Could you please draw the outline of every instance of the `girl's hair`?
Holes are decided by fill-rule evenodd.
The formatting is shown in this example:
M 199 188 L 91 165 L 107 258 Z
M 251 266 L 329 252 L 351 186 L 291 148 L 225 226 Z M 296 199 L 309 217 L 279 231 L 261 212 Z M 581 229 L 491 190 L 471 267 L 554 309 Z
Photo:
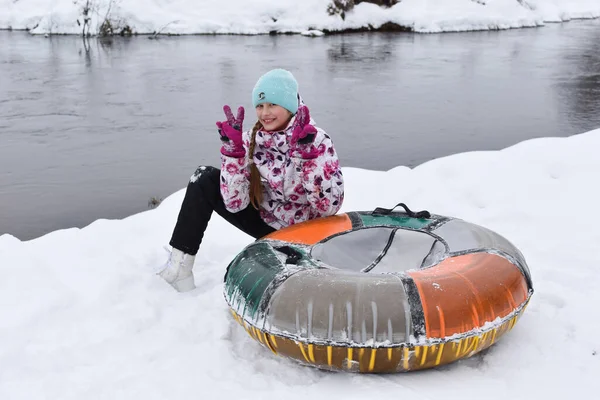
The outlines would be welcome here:
M 258 131 L 262 128 L 262 124 L 258 120 L 252 130 L 250 143 L 249 150 L 249 159 L 251 163 L 250 170 L 250 187 L 249 191 L 250 201 L 253 207 L 258 210 L 260 205 L 262 201 L 262 190 L 263 188 L 260 174 L 256 166 L 253 161 L 254 150 L 256 142 L 256 135 Z

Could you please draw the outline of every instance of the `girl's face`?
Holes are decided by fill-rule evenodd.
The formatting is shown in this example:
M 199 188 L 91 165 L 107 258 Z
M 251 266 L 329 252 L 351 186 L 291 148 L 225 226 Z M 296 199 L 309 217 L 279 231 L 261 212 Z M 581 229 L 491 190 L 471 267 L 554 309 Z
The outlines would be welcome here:
M 267 103 L 257 105 L 256 110 L 256 115 L 266 131 L 275 131 L 284 129 L 290 121 L 292 114 L 286 109 L 278 105 Z

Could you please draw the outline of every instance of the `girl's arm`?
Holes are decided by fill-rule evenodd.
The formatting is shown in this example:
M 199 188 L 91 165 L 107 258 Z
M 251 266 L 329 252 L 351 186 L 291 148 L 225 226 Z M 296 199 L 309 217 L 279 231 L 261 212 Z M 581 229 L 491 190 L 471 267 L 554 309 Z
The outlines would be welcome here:
M 317 129 L 314 142 L 302 145 L 298 143 L 292 154 L 296 168 L 300 168 L 301 182 L 307 197 L 311 210 L 311 217 L 320 217 L 333 215 L 337 213 L 342 205 L 344 197 L 344 182 L 339 160 L 331 139 L 323 130 Z
M 249 158 L 248 153 L 250 132 L 244 132 L 242 141 L 244 147 L 237 146 L 233 146 L 233 143 L 224 142 L 221 151 L 221 167 L 220 188 L 222 197 L 227 210 L 234 213 L 245 209 L 250 203 L 249 193 L 250 183 L 250 177 Z

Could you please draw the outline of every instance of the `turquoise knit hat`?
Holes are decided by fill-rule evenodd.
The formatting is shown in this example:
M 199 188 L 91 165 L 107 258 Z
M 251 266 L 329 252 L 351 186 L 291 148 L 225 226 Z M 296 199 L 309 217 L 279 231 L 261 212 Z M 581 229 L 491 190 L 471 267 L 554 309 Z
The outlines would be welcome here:
M 273 69 L 260 77 L 253 89 L 252 96 L 253 106 L 255 107 L 260 104 L 265 103 L 270 103 L 278 105 L 288 110 L 293 114 L 297 113 L 298 105 L 298 84 L 291 72 L 283 69 Z

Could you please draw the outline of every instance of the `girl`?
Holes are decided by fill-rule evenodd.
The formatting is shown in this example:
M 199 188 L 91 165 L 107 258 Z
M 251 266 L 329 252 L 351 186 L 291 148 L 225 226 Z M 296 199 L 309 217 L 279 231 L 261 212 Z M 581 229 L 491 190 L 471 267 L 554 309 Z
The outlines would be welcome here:
M 281 228 L 311 219 L 333 215 L 341 208 L 344 196 L 344 182 L 337 155 L 330 137 L 310 119 L 309 110 L 302 102 L 298 93 L 298 85 L 291 72 L 281 69 L 276 69 L 268 72 L 259 79 L 252 92 L 252 100 L 258 120 L 250 131 L 243 132 L 244 108 L 240 107 L 235 118 L 228 105 L 223 107 L 227 121 L 216 122 L 221 141 L 221 170 L 207 166 L 200 166 L 190 179 L 177 221 L 170 242 L 172 249 L 169 259 L 159 275 L 179 291 L 189 291 L 195 288 L 192 270 L 196 254 L 213 211 L 238 228 L 255 238 L 259 238 Z

